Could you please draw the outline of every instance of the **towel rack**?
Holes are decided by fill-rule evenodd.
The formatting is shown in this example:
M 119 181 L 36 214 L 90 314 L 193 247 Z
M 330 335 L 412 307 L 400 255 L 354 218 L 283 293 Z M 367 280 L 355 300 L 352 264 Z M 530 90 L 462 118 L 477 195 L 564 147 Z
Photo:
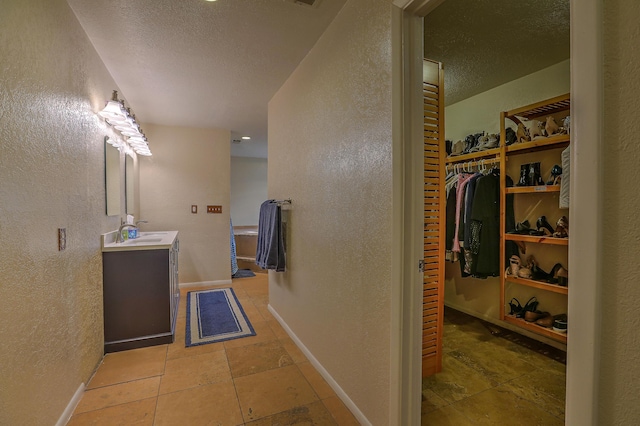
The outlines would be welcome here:
M 290 199 L 278 200 L 272 200 L 272 202 L 276 203 L 280 206 L 284 204 L 292 204 L 292 200 L 289 198 Z

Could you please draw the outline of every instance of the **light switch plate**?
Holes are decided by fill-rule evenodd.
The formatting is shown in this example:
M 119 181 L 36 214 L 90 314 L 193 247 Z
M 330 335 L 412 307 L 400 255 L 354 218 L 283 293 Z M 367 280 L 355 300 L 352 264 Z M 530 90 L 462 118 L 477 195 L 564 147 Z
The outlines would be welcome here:
M 222 213 L 222 206 L 220 205 L 208 205 L 207 208 L 207 213 L 215 213 L 219 214 Z
M 191 213 L 196 214 L 197 214 L 197 205 L 192 205 L 191 208 Z

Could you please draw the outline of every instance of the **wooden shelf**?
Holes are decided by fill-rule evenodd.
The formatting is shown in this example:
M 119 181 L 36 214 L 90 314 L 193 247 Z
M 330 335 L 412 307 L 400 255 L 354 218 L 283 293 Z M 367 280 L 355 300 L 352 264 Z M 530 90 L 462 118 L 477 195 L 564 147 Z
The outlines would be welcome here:
M 505 114 L 508 119 L 515 116 L 531 119 L 554 114 L 560 112 L 570 110 L 570 94 L 568 93 L 560 96 L 508 111 Z
M 534 333 L 542 335 L 566 344 L 567 342 L 567 333 L 560 333 L 555 331 L 551 328 L 546 328 L 533 323 L 528 322 L 523 319 L 517 318 L 513 316 L 509 315 L 505 315 L 504 320 L 507 322 L 528 330 Z
M 552 284 L 540 281 L 528 279 L 507 275 L 504 280 L 522 285 L 536 288 L 557 293 L 562 294 L 568 295 L 568 287 L 563 287 L 556 284 Z
M 564 245 L 568 246 L 568 238 L 559 238 L 547 236 L 538 236 L 524 235 L 504 233 L 505 240 L 514 241 L 520 241 L 532 243 L 546 244 L 557 245 Z
M 560 192 L 560 185 L 541 185 L 539 186 L 532 186 L 508 187 L 504 189 L 507 194 L 530 193 L 553 192 Z
M 562 148 L 568 146 L 570 142 L 570 135 L 564 134 L 547 137 L 542 137 L 532 141 L 528 142 L 515 143 L 506 147 L 506 151 L 507 155 L 523 154 L 543 150 L 558 148 Z
M 480 159 L 494 157 L 499 158 L 501 149 L 499 148 L 493 148 L 488 150 L 473 152 L 468 154 L 464 154 L 455 156 L 450 156 L 446 158 L 445 162 L 448 164 L 459 163 L 467 161 L 472 161 Z

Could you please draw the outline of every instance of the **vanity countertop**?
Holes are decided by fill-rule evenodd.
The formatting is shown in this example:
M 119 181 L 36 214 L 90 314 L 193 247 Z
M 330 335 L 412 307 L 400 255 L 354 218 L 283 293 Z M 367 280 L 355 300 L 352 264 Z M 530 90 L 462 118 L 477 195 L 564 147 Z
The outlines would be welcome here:
M 115 243 L 115 238 L 117 230 L 101 235 L 101 242 L 102 252 L 124 251 L 145 250 L 151 250 L 170 249 L 178 235 L 178 231 L 162 231 L 140 232 L 138 238 L 134 239 L 129 239 L 121 243 Z

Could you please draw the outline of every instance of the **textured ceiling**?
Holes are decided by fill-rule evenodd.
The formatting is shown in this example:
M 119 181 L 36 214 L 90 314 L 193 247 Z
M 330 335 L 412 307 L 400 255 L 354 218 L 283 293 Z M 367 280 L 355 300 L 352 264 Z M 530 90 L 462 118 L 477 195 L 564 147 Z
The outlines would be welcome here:
M 565 60 L 570 57 L 570 17 L 569 0 L 446 0 L 425 18 L 425 57 L 442 62 L 445 70 L 445 103 L 449 105 L 518 78 Z
M 215 2 L 200 0 L 67 0 L 106 66 L 140 121 L 149 123 L 206 128 L 215 127 L 231 130 L 233 139 L 247 134 L 253 140 L 232 145 L 232 151 L 239 155 L 266 157 L 267 125 L 267 103 L 305 56 L 344 4 L 346 0 L 320 0 L 317 7 L 301 6 L 286 0 L 219 0 Z

